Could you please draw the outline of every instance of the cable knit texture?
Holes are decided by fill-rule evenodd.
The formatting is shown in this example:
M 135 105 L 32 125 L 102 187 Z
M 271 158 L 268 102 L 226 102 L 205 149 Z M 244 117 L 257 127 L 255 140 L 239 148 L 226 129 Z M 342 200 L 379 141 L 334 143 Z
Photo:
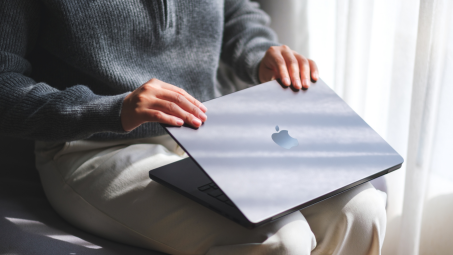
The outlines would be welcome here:
M 147 123 L 128 133 L 123 130 L 120 118 L 122 102 L 127 94 L 153 77 L 184 89 L 199 100 L 204 101 L 213 99 L 217 67 L 220 60 L 227 64 L 244 81 L 253 84 L 258 84 L 258 65 L 266 50 L 273 45 L 277 45 L 275 33 L 268 27 L 269 18 L 256 4 L 245 0 L 127 0 L 94 1 L 90 0 L 1 0 L 0 5 L 0 134 L 37 140 L 68 141 L 81 139 L 108 140 L 138 138 L 160 135 L 166 132 L 156 123 Z

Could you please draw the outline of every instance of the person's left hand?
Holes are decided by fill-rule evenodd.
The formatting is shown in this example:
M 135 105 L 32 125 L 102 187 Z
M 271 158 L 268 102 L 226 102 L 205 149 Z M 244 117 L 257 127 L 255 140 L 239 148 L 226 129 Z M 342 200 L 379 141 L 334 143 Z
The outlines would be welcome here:
M 310 83 L 310 79 L 316 82 L 319 77 L 318 69 L 314 61 L 306 58 L 303 56 L 292 50 L 288 46 L 284 45 L 282 46 L 273 46 L 269 48 L 259 65 L 259 79 L 261 83 L 276 79 L 280 79 L 283 85 L 288 87 L 292 84 L 295 89 L 308 88 Z

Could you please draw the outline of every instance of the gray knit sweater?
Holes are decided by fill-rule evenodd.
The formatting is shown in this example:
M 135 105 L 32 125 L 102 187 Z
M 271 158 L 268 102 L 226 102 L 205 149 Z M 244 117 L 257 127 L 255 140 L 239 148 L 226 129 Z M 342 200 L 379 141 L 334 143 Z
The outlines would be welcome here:
M 200 101 L 205 101 L 214 98 L 214 87 L 219 60 L 225 62 L 243 80 L 249 83 L 258 83 L 258 65 L 266 50 L 277 42 L 274 33 L 267 27 L 269 19 L 255 4 L 244 0 L 154 0 L 1 0 L 0 5 L 0 134 L 38 140 L 67 141 L 81 139 L 116 139 L 137 138 L 160 135 L 166 132 L 156 123 L 147 123 L 128 133 L 122 129 L 120 113 L 123 100 L 126 95 L 150 79 L 155 78 L 183 88 Z

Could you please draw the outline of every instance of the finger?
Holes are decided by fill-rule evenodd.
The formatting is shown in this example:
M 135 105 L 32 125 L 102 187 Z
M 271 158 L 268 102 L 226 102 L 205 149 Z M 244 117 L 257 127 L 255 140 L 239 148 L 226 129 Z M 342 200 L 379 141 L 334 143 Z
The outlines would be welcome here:
M 145 121 L 150 122 L 157 122 L 161 123 L 175 126 L 179 126 L 183 125 L 184 121 L 183 120 L 179 118 L 165 113 L 157 110 L 148 110 L 143 113 Z
M 291 80 L 290 80 L 284 57 L 282 56 L 280 48 L 276 47 L 273 47 L 269 48 L 268 53 L 270 56 L 271 62 L 273 66 L 274 72 L 276 77 L 274 78 L 280 78 L 280 79 L 283 84 L 283 85 L 287 87 L 291 85 Z
M 157 96 L 158 98 L 163 100 L 170 101 L 177 104 L 180 107 L 187 112 L 190 113 L 199 119 L 203 122 L 207 120 L 207 117 L 205 113 L 198 107 L 187 99 L 187 98 L 180 94 L 172 91 L 164 89 L 158 92 Z
M 295 89 L 301 89 L 302 87 L 299 70 L 299 65 L 298 61 L 295 56 L 291 50 L 286 50 L 282 51 L 282 53 L 283 58 L 284 57 L 292 83 Z
M 319 73 L 318 68 L 316 64 L 313 60 L 309 59 L 308 59 L 310 67 L 311 74 L 312 80 L 316 82 L 319 78 Z
M 298 61 L 300 70 L 300 74 L 302 82 L 302 87 L 304 88 L 308 88 L 310 84 L 310 67 L 309 63 L 307 59 L 301 55 L 296 53 L 295 56 Z
M 175 103 L 169 101 L 158 99 L 156 101 L 153 105 L 153 109 L 155 109 L 165 113 L 179 118 L 183 120 L 185 123 L 195 127 L 199 127 L 202 123 L 201 120 L 196 117 L 190 113 L 184 110 Z
M 173 85 L 163 82 L 162 83 L 161 87 L 172 91 L 182 95 L 189 101 L 193 104 L 195 105 L 199 108 L 204 112 L 208 111 L 207 110 L 207 109 L 203 104 L 193 97 L 188 93 L 185 90 Z

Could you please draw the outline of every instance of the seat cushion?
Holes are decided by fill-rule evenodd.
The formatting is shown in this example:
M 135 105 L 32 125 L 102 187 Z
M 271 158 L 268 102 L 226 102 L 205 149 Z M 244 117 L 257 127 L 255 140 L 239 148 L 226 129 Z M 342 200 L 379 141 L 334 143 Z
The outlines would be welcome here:
M 157 252 L 138 248 L 110 241 L 90 234 L 76 228 L 64 221 L 53 209 L 47 200 L 41 185 L 38 172 L 35 167 L 34 152 L 34 140 L 25 140 L 0 136 L 0 254 L 97 254 L 101 255 L 114 254 L 164 254 Z
M 72 226 L 67 223 L 52 209 L 45 196 L 41 184 L 34 181 L 26 180 L 9 179 L 1 178 L 0 183 L 0 254 L 97 254 L 101 255 L 114 254 L 150 254 L 161 255 L 162 253 L 138 248 L 110 241 L 87 233 Z
M 35 169 L 34 148 L 34 141 L 7 137 L 0 135 L 0 179 L 12 179 L 31 180 L 39 182 L 39 176 L 37 170 Z

